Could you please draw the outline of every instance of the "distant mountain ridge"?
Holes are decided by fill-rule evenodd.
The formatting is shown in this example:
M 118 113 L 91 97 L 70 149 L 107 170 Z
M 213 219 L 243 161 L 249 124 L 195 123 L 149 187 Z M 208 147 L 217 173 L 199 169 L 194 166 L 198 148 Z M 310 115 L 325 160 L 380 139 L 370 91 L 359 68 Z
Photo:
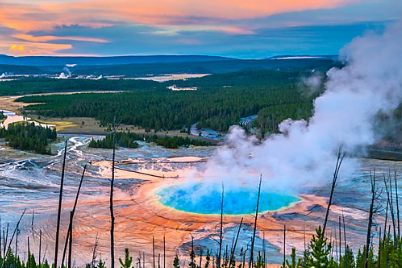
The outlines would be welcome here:
M 274 58 L 264 59 L 234 59 L 210 56 L 146 56 L 138 58 L 134 56 L 106 58 L 96 58 L 98 64 L 90 64 L 93 58 L 87 57 L 58 58 L 52 57 L 44 59 L 51 60 L 54 64 L 58 59 L 59 65 L 49 65 L 48 60 L 45 65 L 28 65 L 6 64 L 1 61 L 5 58 L 14 60 L 26 58 L 4 56 L 0 56 L 0 74 L 29 75 L 57 75 L 66 72 L 73 76 L 103 76 L 140 77 L 161 75 L 168 74 L 209 74 L 226 73 L 242 71 L 265 70 L 290 71 L 301 71 L 312 70 L 324 72 L 335 66 L 342 66 L 335 56 L 278 56 Z M 136 63 L 121 63 L 135 59 Z M 33 64 L 36 57 L 32 58 L 29 57 L 30 63 Z M 44 64 L 43 58 L 38 57 L 42 64 Z M 119 64 L 111 64 L 117 60 Z M 66 59 L 70 60 L 67 64 Z
M 59 66 L 69 64 L 86 65 L 88 66 L 105 65 L 140 64 L 153 63 L 174 63 L 193 62 L 216 61 L 232 60 L 231 58 L 216 56 L 190 55 L 164 55 L 142 56 L 121 56 L 99 57 L 91 57 L 87 56 L 79 57 L 51 56 L 24 56 L 18 57 L 6 55 L 0 55 L 0 64 L 5 65 L 34 66 Z
M 137 77 L 153 75 L 170 74 L 207 74 L 228 73 L 242 71 L 265 70 L 292 71 L 315 70 L 325 72 L 331 68 L 339 65 L 339 62 L 330 59 L 322 58 L 306 59 L 273 59 L 251 60 L 244 60 L 238 59 L 219 61 L 188 62 L 174 63 L 161 63 L 139 64 L 116 65 L 102 66 L 78 66 L 71 69 L 74 74 L 85 75 L 91 74 L 96 75 L 125 75 L 129 77 Z

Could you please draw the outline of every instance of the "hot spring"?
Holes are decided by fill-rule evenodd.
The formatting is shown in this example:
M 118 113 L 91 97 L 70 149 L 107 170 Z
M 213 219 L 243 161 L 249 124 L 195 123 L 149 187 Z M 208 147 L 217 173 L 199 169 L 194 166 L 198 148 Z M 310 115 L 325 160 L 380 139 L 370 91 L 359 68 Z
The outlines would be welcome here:
M 159 190 L 155 193 L 159 196 L 159 201 L 164 205 L 181 211 L 202 214 L 220 214 L 221 210 L 221 205 L 222 191 L 220 186 L 212 185 L 201 183 L 196 184 L 192 183 L 187 183 L 178 185 L 166 187 Z M 229 188 L 225 188 L 224 199 L 224 214 L 229 215 L 238 215 L 255 213 L 258 192 L 256 188 L 240 187 L 233 187 Z M 260 198 L 259 212 L 276 211 L 289 206 L 301 200 L 298 196 L 282 194 L 266 191 L 265 192 L 262 188 Z

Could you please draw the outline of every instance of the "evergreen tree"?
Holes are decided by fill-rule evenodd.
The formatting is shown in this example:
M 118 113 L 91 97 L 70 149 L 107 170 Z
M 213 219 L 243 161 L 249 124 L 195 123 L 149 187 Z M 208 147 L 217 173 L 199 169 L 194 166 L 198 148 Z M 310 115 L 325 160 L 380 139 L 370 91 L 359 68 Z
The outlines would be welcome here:
M 210 251 L 208 248 L 206 256 L 206 260 L 204 268 L 209 268 L 210 264 L 211 257 L 210 256 Z
M 190 259 L 189 268 L 195 268 L 197 267 L 195 257 L 196 257 L 195 254 L 193 247 L 192 248 L 190 252 Z
M 125 250 L 125 255 L 124 262 L 120 257 L 119 259 L 119 263 L 120 261 L 121 268 L 131 268 L 131 265 L 133 261 L 133 259 L 130 255 L 129 250 L 127 247 Z
M 180 268 L 180 260 L 177 252 L 176 251 L 175 257 L 173 263 L 173 267 L 176 268 Z
M 291 260 L 290 264 L 288 260 L 286 260 L 286 264 L 287 268 L 298 268 L 302 266 L 300 266 L 301 260 L 299 260 L 301 259 L 297 260 L 296 255 L 296 249 L 294 248 L 292 248 L 291 259 Z
M 352 251 L 347 244 L 345 251 L 345 253 L 342 257 L 341 255 L 341 262 L 339 266 L 341 268 L 348 268 L 355 267 L 355 260 L 354 255 Z
M 259 251 L 258 255 L 257 260 L 254 264 L 254 268 L 264 268 L 265 266 L 264 261 Z
M 321 226 L 317 229 L 316 230 L 316 234 L 313 236 L 309 246 L 310 253 L 304 261 L 304 264 L 308 266 L 306 267 L 326 268 L 330 266 L 331 262 L 331 260 L 329 256 L 331 249 L 331 244 L 327 242 L 327 238 L 325 238 L 322 231 Z

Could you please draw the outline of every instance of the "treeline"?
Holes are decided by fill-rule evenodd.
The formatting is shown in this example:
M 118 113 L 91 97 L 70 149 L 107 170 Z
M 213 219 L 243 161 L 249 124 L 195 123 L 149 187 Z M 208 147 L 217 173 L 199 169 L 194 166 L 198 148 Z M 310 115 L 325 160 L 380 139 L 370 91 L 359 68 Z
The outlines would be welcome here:
M 0 111 L 0 122 L 1 122 L 7 117 L 5 116 L 3 111 Z
M 37 126 L 33 123 L 16 123 L 8 125 L 8 129 L 0 128 L 0 138 L 4 138 L 10 147 L 21 150 L 30 151 L 41 154 L 51 154 L 49 147 L 48 149 L 49 142 L 57 140 L 57 135 L 56 130 L 46 127 Z
M 22 79 L 0 82 L 0 95 L 20 95 L 44 93 L 83 91 L 133 91 L 150 90 L 161 89 L 162 85 L 157 82 L 145 80 L 125 80 L 121 79 L 115 80 L 101 79 L 97 80 L 81 79 L 60 79 L 38 78 L 24 78 Z
M 178 136 L 171 137 L 169 136 L 164 136 L 145 134 L 140 134 L 128 132 L 116 132 L 116 145 L 119 146 L 129 148 L 138 148 L 139 144 L 135 141 L 153 142 L 160 146 L 171 149 L 176 149 L 182 147 L 189 147 L 190 145 L 199 146 L 212 146 L 213 144 L 204 141 L 180 137 Z M 113 134 L 108 134 L 104 139 L 96 140 L 92 139 L 90 143 L 89 142 L 89 147 L 94 148 L 100 148 L 113 149 Z
M 82 74 L 86 75 L 90 74 L 103 75 L 124 75 L 132 77 L 139 77 L 146 76 L 149 74 L 159 75 L 168 74 L 204 74 L 208 73 L 211 74 L 237 72 L 244 70 L 279 70 L 283 71 L 296 70 L 319 70 L 325 73 L 326 71 L 335 66 L 341 66 L 342 64 L 329 59 L 287 59 L 283 60 L 277 59 L 249 60 L 244 60 L 233 59 L 229 60 L 208 61 L 188 62 L 166 63 L 161 62 L 157 63 L 139 64 L 105 65 L 90 66 L 80 65 L 76 66 L 72 71 L 76 74 Z
M 220 131 L 227 131 L 231 126 L 239 123 L 240 118 L 261 113 L 261 118 L 257 123 L 266 131 L 271 131 L 275 129 L 267 126 L 276 125 L 288 118 L 308 118 L 312 112 L 312 102 L 315 96 L 306 96 L 302 95 L 298 86 L 301 72 L 255 71 L 245 71 L 236 73 L 209 76 L 182 82 L 177 84 L 199 86 L 197 91 L 186 91 L 172 92 L 165 87 L 170 84 L 163 83 L 165 89 L 127 92 L 116 94 L 85 94 L 25 97 L 19 99 L 18 101 L 30 103 L 43 103 L 38 105 L 29 105 L 26 109 L 39 115 L 54 117 L 92 117 L 98 119 L 104 127 L 112 123 L 114 116 L 120 123 L 139 126 L 147 130 L 168 130 L 188 128 L 196 122 L 199 128 L 209 128 Z
M 288 104 L 280 105 L 282 104 L 274 105 L 261 109 L 258 113 L 258 126 L 261 130 L 262 133 L 276 133 L 279 131 L 278 127 L 280 122 L 286 119 L 290 118 L 294 120 L 307 119 L 311 117 L 314 107 L 312 102 L 307 102 L 303 103 L 292 104 Z
M 184 80 L 168 81 L 164 83 L 170 85 L 174 84 L 180 87 L 189 87 L 196 86 L 204 88 L 224 87 L 243 86 L 255 86 L 276 85 L 280 85 L 286 82 L 298 82 L 300 75 L 311 75 L 311 71 L 300 71 L 296 72 L 284 71 L 251 70 L 250 70 L 245 70 L 243 71 L 226 73 L 209 75 L 198 78 L 192 78 Z
M 132 135 L 129 135 L 125 133 L 117 132 L 116 135 L 116 145 L 121 147 L 130 148 L 137 148 L 140 146 L 139 145 L 136 141 L 136 140 L 140 140 L 132 137 Z M 113 134 L 108 134 L 105 138 L 97 140 L 96 140 L 92 138 L 88 146 L 91 148 L 96 148 L 113 149 L 114 144 L 113 141 Z
M 16 254 L 9 250 L 8 254 L 6 254 L 5 259 L 0 252 L 0 266 L 6 268 L 51 268 L 47 260 L 41 263 L 35 258 L 34 254 L 30 253 L 29 252 L 29 256 L 27 260 L 22 259 L 19 255 L 15 256 Z M 6 244 L 3 245 L 6 246 Z

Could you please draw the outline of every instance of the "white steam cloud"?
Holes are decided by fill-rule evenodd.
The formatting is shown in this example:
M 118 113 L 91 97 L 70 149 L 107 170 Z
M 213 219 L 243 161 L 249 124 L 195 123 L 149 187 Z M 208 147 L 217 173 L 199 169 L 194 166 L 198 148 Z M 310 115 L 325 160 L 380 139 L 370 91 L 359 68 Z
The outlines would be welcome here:
M 331 179 L 335 165 L 337 152 L 340 144 L 344 144 L 344 150 L 351 153 L 374 143 L 380 138 L 377 131 L 373 126 L 374 118 L 379 112 L 389 114 L 402 102 L 402 24 L 398 23 L 387 28 L 382 35 L 369 34 L 355 39 L 340 52 L 348 65 L 341 69 L 333 68 L 327 74 L 328 80 L 325 86 L 325 92 L 314 101 L 315 112 L 308 122 L 303 120 L 295 121 L 288 119 L 280 124 L 280 134 L 270 136 L 260 144 L 255 137 L 248 137 L 240 127 L 232 127 L 225 145 L 216 150 L 215 154 L 207 163 L 203 170 L 190 175 L 193 180 L 200 176 L 210 182 L 208 185 L 220 185 L 223 180 L 226 188 L 241 186 L 257 187 L 260 173 L 263 177 L 265 190 L 298 192 L 303 186 L 319 184 Z M 350 158 L 345 160 L 342 170 L 346 172 L 355 167 L 355 161 Z
M 8 78 L 10 75 L 9 73 L 5 72 L 6 73 L 2 73 L 0 76 L 0 79 Z
M 303 77 L 301 80 L 303 92 L 305 94 L 308 96 L 310 96 L 316 93 L 319 93 L 323 85 L 324 81 L 324 75 L 320 72 L 313 72 L 313 74 L 311 76 L 307 77 Z
M 64 66 L 63 70 L 58 77 L 55 78 L 59 79 L 64 79 L 71 78 L 72 74 L 69 68 L 68 69 L 68 65 Z

